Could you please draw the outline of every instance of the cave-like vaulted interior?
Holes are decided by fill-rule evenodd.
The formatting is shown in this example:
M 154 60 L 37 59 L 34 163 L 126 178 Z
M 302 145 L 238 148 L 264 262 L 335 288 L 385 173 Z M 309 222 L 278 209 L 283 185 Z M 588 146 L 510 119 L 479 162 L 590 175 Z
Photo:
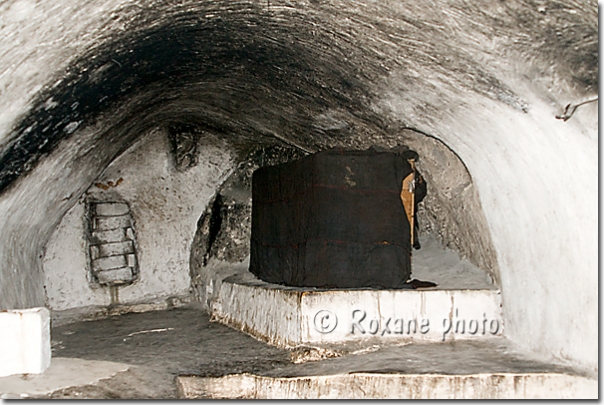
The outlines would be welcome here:
M 67 282 L 52 284 L 54 268 L 69 272 L 86 248 L 76 222 L 83 218 L 87 201 L 126 199 L 135 218 L 140 280 L 120 297 L 132 300 L 188 292 L 195 266 L 201 266 L 211 247 L 198 230 L 213 227 L 209 220 L 218 190 L 224 200 L 237 193 L 237 187 L 227 187 L 233 173 L 334 147 L 366 148 L 408 146 L 419 153 L 421 169 L 432 188 L 421 216 L 425 229 L 487 273 L 501 287 L 507 336 L 525 347 L 591 370 L 596 369 L 597 325 L 597 209 L 597 102 L 580 105 L 568 120 L 557 119 L 569 102 L 574 105 L 597 98 L 598 78 L 597 3 L 590 1 L 491 0 L 479 3 L 455 0 L 445 2 L 344 0 L 154 1 L 90 0 L 73 4 L 62 1 L 8 0 L 0 5 L 0 310 L 48 305 L 60 309 L 103 303 L 102 299 L 69 303 L 79 288 Z M 155 281 L 145 281 L 146 272 L 157 274 Z

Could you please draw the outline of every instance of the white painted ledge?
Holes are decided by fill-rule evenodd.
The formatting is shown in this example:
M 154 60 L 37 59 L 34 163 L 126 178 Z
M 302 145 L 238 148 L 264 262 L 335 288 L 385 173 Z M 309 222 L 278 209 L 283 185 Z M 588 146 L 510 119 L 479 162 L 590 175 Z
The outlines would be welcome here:
M 216 284 L 215 295 L 210 307 L 213 319 L 234 327 L 271 344 L 282 347 L 347 343 L 367 340 L 380 341 L 438 342 L 463 339 L 484 339 L 503 335 L 503 326 L 500 291 L 495 289 L 461 290 L 441 290 L 437 289 L 415 290 L 342 290 L 314 291 L 309 289 L 286 287 L 249 279 L 244 274 L 227 278 Z
M 16 374 L 37 374 L 42 373 L 50 366 L 51 356 L 50 329 L 50 312 L 45 308 L 32 308 L 30 309 L 0 311 L 0 377 Z
M 556 373 L 486 373 L 466 375 L 354 373 L 319 376 L 289 377 L 270 377 L 247 374 L 229 375 L 215 378 L 188 376 L 181 376 L 177 378 L 179 398 L 196 399 L 200 398 L 215 399 L 385 399 L 598 399 L 598 381 L 579 376 Z

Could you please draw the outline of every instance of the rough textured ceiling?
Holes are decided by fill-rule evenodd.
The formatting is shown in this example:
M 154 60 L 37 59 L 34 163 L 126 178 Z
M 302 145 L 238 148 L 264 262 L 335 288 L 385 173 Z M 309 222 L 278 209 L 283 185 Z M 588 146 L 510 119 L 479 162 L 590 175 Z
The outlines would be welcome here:
M 65 71 L 54 72 L 53 82 L 35 96 L 30 109 L 3 141 L 5 146 L 0 163 L 0 190 L 35 165 L 40 156 L 50 153 L 61 139 L 69 138 L 77 128 L 92 124 L 102 113 L 112 114 L 112 122 L 136 118 L 153 110 L 152 118 L 139 123 L 138 133 L 144 133 L 146 128 L 176 121 L 195 122 L 231 137 L 245 135 L 256 142 L 258 135 L 277 136 L 311 152 L 337 143 L 358 146 L 375 143 L 396 144 L 396 132 L 402 126 L 415 126 L 415 115 L 434 120 L 452 108 L 451 98 L 463 103 L 462 93 L 474 92 L 526 112 L 531 106 L 505 84 L 505 76 L 511 73 L 532 76 L 532 71 L 513 72 L 514 66 L 501 63 L 510 58 L 524 68 L 540 69 L 553 66 L 552 84 L 571 86 L 583 93 L 594 93 L 597 88 L 597 7 L 587 2 L 494 1 L 479 5 L 463 2 L 354 2 L 219 1 L 215 2 L 136 2 L 105 16 L 105 26 L 94 39 L 94 46 L 74 58 Z M 384 91 L 411 93 L 409 116 L 387 121 L 382 113 Z M 130 107 L 116 114 L 115 107 L 129 101 Z

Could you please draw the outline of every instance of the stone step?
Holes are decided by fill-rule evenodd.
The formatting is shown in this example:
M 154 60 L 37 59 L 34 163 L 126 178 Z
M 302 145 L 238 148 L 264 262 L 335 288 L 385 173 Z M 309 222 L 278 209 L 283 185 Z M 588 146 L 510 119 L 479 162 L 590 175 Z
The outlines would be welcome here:
M 92 268 L 94 272 L 104 271 L 107 270 L 123 268 L 128 266 L 128 262 L 126 256 L 122 255 L 118 256 L 113 256 L 100 258 L 92 261 Z
M 114 285 L 128 283 L 132 282 L 134 279 L 133 271 L 131 267 L 122 267 L 108 270 L 104 270 L 96 272 L 96 276 L 100 284 L 107 284 Z
M 118 216 L 127 214 L 131 211 L 126 203 L 114 202 L 105 202 L 103 203 L 96 203 L 95 212 L 96 216 Z
M 254 278 L 248 273 L 229 277 L 218 283 L 210 304 L 213 319 L 243 331 L 259 339 L 280 347 L 295 347 L 303 345 L 327 345 L 369 340 L 377 342 L 405 341 L 410 342 L 426 341 L 435 342 L 470 339 L 486 339 L 502 335 L 504 327 L 502 317 L 500 290 L 494 288 L 470 289 L 380 290 L 375 289 L 329 290 L 289 287 L 266 283 Z
M 110 230 L 102 231 L 93 231 L 91 234 L 91 239 L 92 243 L 98 244 L 105 243 L 122 242 L 132 238 L 128 238 L 125 228 L 118 228 Z
M 129 240 L 128 241 L 116 242 L 111 242 L 95 245 L 90 246 L 91 258 L 93 260 L 104 257 L 117 256 L 117 255 L 134 254 L 134 246 L 133 241 Z
M 210 398 L 215 399 L 597 399 L 597 381 L 591 381 L 586 378 L 563 374 L 545 374 L 537 373 L 515 374 L 499 374 L 487 373 L 472 375 L 435 375 L 431 374 L 417 375 L 355 373 L 326 376 L 294 377 L 266 377 L 247 374 L 215 378 L 186 376 L 177 378 L 180 397 L 186 399 Z
M 195 399 L 207 398 L 240 399 L 515 399 L 585 399 L 598 397 L 598 385 L 597 376 L 587 376 L 564 366 L 545 362 L 519 350 L 503 338 L 479 341 L 458 341 L 442 343 L 423 343 L 378 347 L 373 352 L 367 348 L 338 355 L 337 350 L 333 353 L 336 357 L 299 364 L 291 364 L 262 373 L 254 374 L 245 373 L 224 375 L 219 377 L 180 376 L 176 379 L 180 398 Z
M 132 219 L 130 215 L 126 214 L 127 215 L 104 217 L 95 217 L 93 223 L 93 231 L 105 231 L 117 229 L 122 228 L 127 228 L 132 226 Z

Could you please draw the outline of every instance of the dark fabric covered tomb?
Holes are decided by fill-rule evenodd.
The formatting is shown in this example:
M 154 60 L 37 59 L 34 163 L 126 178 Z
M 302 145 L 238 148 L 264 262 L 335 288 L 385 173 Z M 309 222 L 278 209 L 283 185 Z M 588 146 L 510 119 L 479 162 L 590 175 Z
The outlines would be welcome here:
M 252 219 L 250 271 L 264 281 L 294 286 L 307 286 L 333 288 L 377 287 L 384 288 L 398 288 L 409 278 L 411 261 L 410 228 L 400 196 L 402 181 L 413 169 L 403 154 L 371 149 L 363 151 L 333 149 L 305 157 L 296 161 L 256 170 L 252 178 Z

